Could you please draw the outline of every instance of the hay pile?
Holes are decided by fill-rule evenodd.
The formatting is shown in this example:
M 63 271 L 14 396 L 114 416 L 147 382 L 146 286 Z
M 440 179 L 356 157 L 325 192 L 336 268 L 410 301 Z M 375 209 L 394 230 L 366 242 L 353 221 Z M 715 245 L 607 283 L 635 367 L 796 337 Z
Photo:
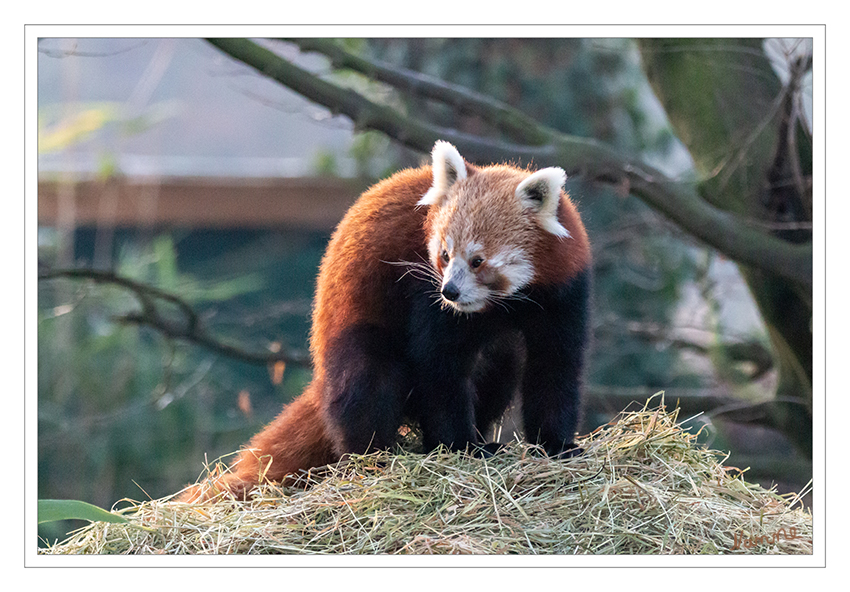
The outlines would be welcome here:
M 645 408 L 639 411 L 625 413 L 580 441 L 585 454 L 565 461 L 549 460 L 533 447 L 518 442 L 487 460 L 439 450 L 427 455 L 380 453 L 356 457 L 311 477 L 307 488 L 282 490 L 270 484 L 259 488 L 251 501 L 243 503 L 228 498 L 196 506 L 156 499 L 115 511 L 130 519 L 131 525 L 93 523 L 73 533 L 68 539 L 41 552 L 60 554 L 230 554 L 241 553 L 359 554 L 694 554 L 707 553 L 812 554 L 812 514 L 795 507 L 800 496 L 783 496 L 744 481 L 739 471 L 721 465 L 716 454 L 696 445 L 693 437 L 676 423 L 676 412 Z

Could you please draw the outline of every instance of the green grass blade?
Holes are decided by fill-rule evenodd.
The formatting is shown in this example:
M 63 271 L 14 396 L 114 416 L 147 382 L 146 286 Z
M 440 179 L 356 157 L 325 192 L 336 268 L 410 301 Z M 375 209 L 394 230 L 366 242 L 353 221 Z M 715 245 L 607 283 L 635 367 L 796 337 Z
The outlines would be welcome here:
M 126 519 L 120 516 L 88 503 L 76 500 L 55 500 L 47 499 L 38 501 L 38 524 L 47 522 L 70 519 L 80 519 L 97 522 L 127 523 Z

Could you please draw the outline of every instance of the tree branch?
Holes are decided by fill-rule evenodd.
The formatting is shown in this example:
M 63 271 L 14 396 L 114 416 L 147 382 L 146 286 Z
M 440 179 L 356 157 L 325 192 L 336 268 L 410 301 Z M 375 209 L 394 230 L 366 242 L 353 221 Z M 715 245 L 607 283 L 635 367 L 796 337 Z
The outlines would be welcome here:
M 546 143 L 533 145 L 484 138 L 429 124 L 408 116 L 391 107 L 374 103 L 355 91 L 338 87 L 285 60 L 273 52 L 245 39 L 209 39 L 215 47 L 311 100 L 328 108 L 335 114 L 343 114 L 352 119 L 356 127 L 380 131 L 412 149 L 427 153 L 438 138 L 451 142 L 470 160 L 481 162 L 517 160 L 534 161 L 540 166 L 560 165 L 569 173 L 609 182 L 627 182 L 630 191 L 692 235 L 737 262 L 768 271 L 806 286 L 812 286 L 812 244 L 794 245 L 754 228 L 734 215 L 715 207 L 700 198 L 695 183 L 670 179 L 660 171 L 637 159 L 629 157 L 609 146 L 594 140 L 565 135 L 536 123 L 533 127 L 550 140 Z
M 526 114 L 494 98 L 422 73 L 363 58 L 347 51 L 335 40 L 316 38 L 281 39 L 295 44 L 303 51 L 318 52 L 330 59 L 332 65 L 336 68 L 353 70 L 375 80 L 386 83 L 398 90 L 414 95 L 439 101 L 463 112 L 475 114 L 516 141 L 532 145 L 541 145 L 551 141 L 551 132 Z
M 281 362 L 305 366 L 310 366 L 310 358 L 305 352 L 298 350 L 282 350 L 275 352 L 254 352 L 225 342 L 207 332 L 202 326 L 199 315 L 188 303 L 174 295 L 159 289 L 116 274 L 112 272 L 89 269 L 59 269 L 39 273 L 38 280 L 49 280 L 59 278 L 93 281 L 97 283 L 115 285 L 130 290 L 140 303 L 141 311 L 128 313 L 116 318 L 117 322 L 146 326 L 158 331 L 167 337 L 193 343 L 225 356 L 252 364 L 270 365 Z M 182 322 L 171 319 L 164 315 L 157 305 L 157 301 L 164 301 L 177 307 L 181 312 L 184 318 Z

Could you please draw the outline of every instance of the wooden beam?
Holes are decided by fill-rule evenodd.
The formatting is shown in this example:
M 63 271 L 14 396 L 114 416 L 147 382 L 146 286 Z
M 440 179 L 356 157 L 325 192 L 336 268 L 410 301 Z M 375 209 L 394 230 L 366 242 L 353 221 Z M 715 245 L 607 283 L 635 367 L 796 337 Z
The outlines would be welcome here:
M 39 181 L 38 220 L 40 225 L 55 226 L 59 218 L 60 200 L 64 200 L 63 206 L 73 213 L 73 224 L 78 227 L 89 226 L 134 227 L 138 226 L 212 228 L 270 228 L 284 226 L 323 230 L 333 229 L 364 187 L 358 181 L 332 178 L 281 178 L 271 179 L 241 178 L 173 178 L 142 180 L 133 178 L 103 181 L 84 181 L 72 184 L 63 184 L 57 181 Z

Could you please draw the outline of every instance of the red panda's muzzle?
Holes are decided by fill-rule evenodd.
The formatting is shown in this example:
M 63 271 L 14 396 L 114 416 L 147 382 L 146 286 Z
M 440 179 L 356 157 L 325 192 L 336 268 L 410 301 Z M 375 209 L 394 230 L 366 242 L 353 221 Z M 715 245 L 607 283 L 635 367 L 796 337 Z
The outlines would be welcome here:
M 441 291 L 441 295 L 447 300 L 453 302 L 457 301 L 460 297 L 460 292 L 457 287 L 453 282 L 449 282 L 442 287 Z
M 440 292 L 443 300 L 443 304 L 459 312 L 468 313 L 477 312 L 484 309 L 491 295 L 490 290 L 479 282 L 475 273 L 466 262 L 458 258 L 452 258 L 448 265 L 443 271 L 443 281 Z

